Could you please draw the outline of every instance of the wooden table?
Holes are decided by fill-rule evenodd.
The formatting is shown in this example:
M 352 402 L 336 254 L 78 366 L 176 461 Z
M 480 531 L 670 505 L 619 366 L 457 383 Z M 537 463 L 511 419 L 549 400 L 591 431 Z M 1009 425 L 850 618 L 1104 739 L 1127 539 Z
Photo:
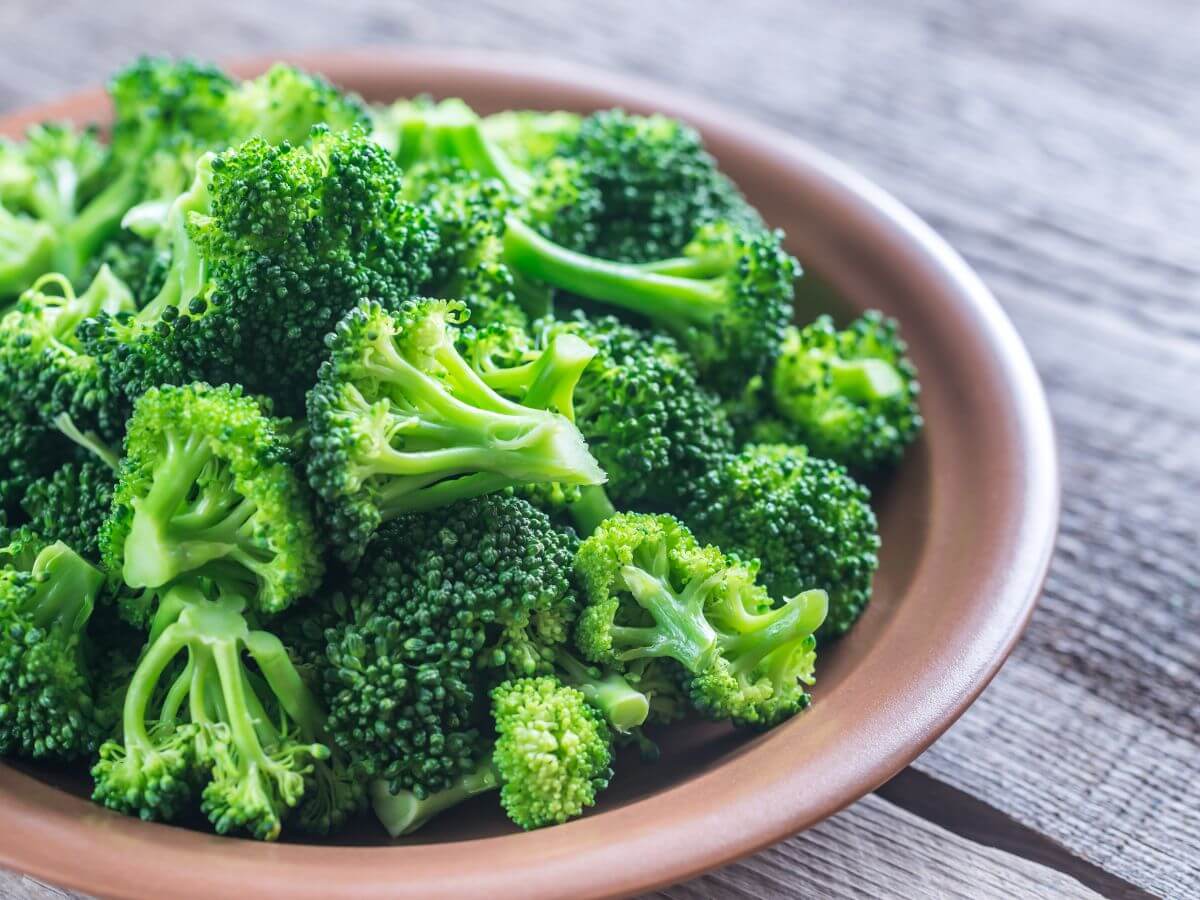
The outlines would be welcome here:
M 946 897 L 1200 896 L 1200 511 L 1200 5 L 1193 0 L 878 0 L 741 0 L 740 4 L 633 0 L 474 0 L 339 0 L 209 0 L 190 12 L 142 0 L 5 0 L 0 6 L 0 111 L 96 83 L 141 50 L 210 57 L 357 44 L 447 43 L 548 53 L 660 79 L 746 110 L 843 158 L 899 196 L 941 231 L 986 278 L 1028 343 L 1048 388 L 1059 432 L 1065 493 L 1061 539 L 1043 601 L 1015 655 L 975 706 L 940 741 L 894 781 L 835 818 L 753 858 L 662 893 L 668 897 Z M 0 876 L 0 896 L 48 897 L 56 891 L 18 876 Z

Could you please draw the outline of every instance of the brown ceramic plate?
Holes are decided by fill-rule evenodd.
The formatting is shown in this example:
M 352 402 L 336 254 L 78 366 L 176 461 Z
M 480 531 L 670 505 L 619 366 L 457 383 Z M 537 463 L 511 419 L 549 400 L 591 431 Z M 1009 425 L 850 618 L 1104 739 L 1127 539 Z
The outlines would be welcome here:
M 627 761 L 597 810 L 580 821 L 528 834 L 514 832 L 487 797 L 443 819 L 407 843 L 391 846 L 368 820 L 332 845 L 263 844 L 122 818 L 88 803 L 84 779 L 49 770 L 0 765 L 0 864 L 103 896 L 434 897 L 616 896 L 667 884 L 738 858 L 814 824 L 880 785 L 917 756 L 965 710 L 1002 665 L 1033 609 L 1051 553 L 1057 519 L 1058 489 L 1052 429 L 1044 395 L 1026 351 L 994 299 L 962 259 L 907 208 L 835 160 L 788 136 L 697 100 L 625 78 L 551 62 L 473 53 L 368 51 L 294 59 L 374 101 L 425 92 L 464 98 L 484 112 L 523 107 L 587 110 L 616 105 L 677 116 L 699 127 L 718 159 L 770 221 L 786 230 L 791 248 L 811 273 L 801 294 L 802 317 L 842 296 L 849 310 L 876 307 L 901 319 L 921 376 L 927 429 L 900 469 L 876 492 L 883 533 L 882 565 L 872 606 L 851 636 L 821 656 L 816 704 L 807 714 L 765 735 L 748 735 L 712 725 L 685 726 L 661 736 L 665 758 L 655 767 Z M 108 110 L 100 91 L 0 119 L 0 130 L 16 136 L 26 124 L 50 117 L 102 122 Z M 233 66 L 241 75 L 260 71 L 270 59 Z

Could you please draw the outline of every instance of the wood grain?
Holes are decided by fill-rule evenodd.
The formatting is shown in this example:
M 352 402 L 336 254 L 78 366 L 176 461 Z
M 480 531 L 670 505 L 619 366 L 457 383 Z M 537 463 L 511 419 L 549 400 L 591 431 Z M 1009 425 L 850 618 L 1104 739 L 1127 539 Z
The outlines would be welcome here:
M 1185 0 L 1011 0 L 1003 5 L 966 0 L 810 0 L 716 3 L 544 0 L 527 6 L 491 0 L 342 0 L 334 17 L 319 0 L 210 0 L 201 12 L 126 0 L 105 2 L 10 0 L 0 6 L 0 108 L 9 108 L 94 82 L 141 50 L 210 56 L 367 43 L 447 43 L 545 52 L 658 78 L 736 106 L 832 151 L 898 195 L 946 235 L 990 283 L 1029 345 L 1048 389 L 1059 431 L 1064 483 L 1063 532 L 1043 602 L 1023 642 L 997 680 L 957 726 L 915 764 L 922 772 L 962 790 L 1129 882 L 1166 897 L 1200 896 L 1200 796 L 1197 792 L 1200 660 L 1200 402 L 1200 154 L 1200 4 Z M 829 824 L 672 895 L 850 890 L 830 875 L 856 845 L 855 873 L 886 895 L 907 858 L 920 858 L 922 828 L 893 816 L 891 842 L 877 838 L 879 809 L 870 800 Z M 843 836 L 822 846 L 810 843 L 827 829 Z M 944 880 L 929 890 L 954 895 Z M 978 874 L 981 891 L 997 887 Z

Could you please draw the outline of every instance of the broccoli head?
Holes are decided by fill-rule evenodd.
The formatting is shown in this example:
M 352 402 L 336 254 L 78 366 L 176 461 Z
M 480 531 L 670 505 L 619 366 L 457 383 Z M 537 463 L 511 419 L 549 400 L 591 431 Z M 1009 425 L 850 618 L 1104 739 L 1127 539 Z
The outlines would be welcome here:
M 105 462 L 94 459 L 70 460 L 49 475 L 33 480 L 25 490 L 21 504 L 30 527 L 44 536 L 66 543 L 87 559 L 100 560 L 99 536 L 111 510 L 115 478 L 113 468 Z
M 806 589 L 821 588 L 829 594 L 829 614 L 817 637 L 843 635 L 856 621 L 870 598 L 872 577 L 878 565 L 879 536 L 868 490 L 851 478 L 840 464 L 814 457 L 802 447 L 783 445 L 750 445 L 695 480 L 686 518 L 699 537 L 747 559 L 760 559 L 760 579 L 773 597 L 788 597 Z
M 563 157 L 580 164 L 582 179 L 598 190 L 601 211 L 595 239 L 582 249 L 595 256 L 627 262 L 646 262 L 679 254 L 701 226 L 726 219 L 749 229 L 762 228 L 761 220 L 733 185 L 719 170 L 694 129 L 674 119 L 660 115 L 638 116 L 613 108 L 584 117 L 575 135 L 558 148 Z
M 243 831 L 263 841 L 277 838 L 285 818 L 295 811 L 298 823 L 325 830 L 355 811 L 362 796 L 322 739 L 324 712 L 297 672 L 280 640 L 268 631 L 252 628 L 246 617 L 246 599 L 224 586 L 198 582 L 173 585 L 162 599 L 150 637 L 124 696 L 121 739 L 105 742 L 93 770 L 95 799 L 108 807 L 147 819 L 172 821 L 199 799 L 201 809 L 219 833 Z
M 612 776 L 612 736 L 603 716 L 588 702 L 582 693 L 550 676 L 505 681 L 492 691 L 492 711 L 497 735 L 493 758 L 501 783 L 501 802 L 511 819 L 526 830 L 566 822 L 594 804 L 596 795 L 607 787 Z
M 675 335 L 695 359 L 703 377 L 723 393 L 736 393 L 749 377 L 767 372 L 779 353 L 786 324 L 791 320 L 794 283 L 799 271 L 796 261 L 783 250 L 781 233 L 739 228 L 725 221 L 703 226 L 683 250 L 683 257 L 636 265 L 604 260 L 575 252 L 551 242 L 512 216 L 505 231 L 505 261 L 521 276 L 638 314 Z
M 127 411 L 123 393 L 111 385 L 102 366 L 86 351 L 79 327 L 84 320 L 97 315 L 113 315 L 131 311 L 134 303 L 130 290 L 105 267 L 100 268 L 88 289 L 78 296 L 64 274 L 45 274 L 23 293 L 15 307 L 0 320 L 0 377 L 12 399 L 7 417 L 46 425 L 62 414 L 68 416 L 81 430 L 97 432 L 104 440 L 120 439 Z
M 596 662 L 619 665 L 644 658 L 673 661 L 694 707 L 711 718 L 730 718 L 741 724 L 769 727 L 807 707 L 809 698 L 804 686 L 812 682 L 815 657 L 814 633 L 826 617 L 827 599 L 822 590 L 801 593 L 773 609 L 769 595 L 755 580 L 756 570 L 712 546 L 702 546 L 680 521 L 668 515 L 623 514 L 607 519 L 581 546 L 575 564 L 587 590 L 586 605 L 577 623 L 576 640 L 583 654 Z
M 95 701 L 87 627 L 106 578 L 63 542 L 47 543 L 36 533 L 23 529 L 8 535 L 8 545 L 0 549 L 0 704 L 0 753 L 42 758 L 72 759 L 93 752 L 111 724 Z
M 841 462 L 854 471 L 867 472 L 896 462 L 924 424 L 917 405 L 920 385 L 895 321 L 872 310 L 839 332 L 829 317 L 824 315 L 802 329 L 789 328 L 771 380 L 773 403 L 779 414 L 793 426 L 795 441 L 809 447 L 813 453 Z
M 110 518 L 99 539 L 107 568 L 121 574 L 129 588 L 160 588 L 188 573 L 234 582 L 260 613 L 276 613 L 317 587 L 322 573 L 320 545 L 311 517 L 308 494 L 294 472 L 292 450 L 285 423 L 266 414 L 260 402 L 235 387 L 196 385 L 154 388 L 138 399 L 129 427 Z
M 419 800 L 452 786 L 456 779 L 476 769 L 489 730 L 483 703 L 490 687 L 505 679 L 552 674 L 578 689 L 618 729 L 640 726 L 647 714 L 646 699 L 620 679 L 573 659 L 569 641 L 578 601 L 572 571 L 576 539 L 519 497 L 493 495 L 389 523 L 376 538 L 349 586 L 348 621 L 329 631 L 324 692 L 331 710 L 328 729 L 368 776 L 385 779 L 392 792 L 409 789 Z
M 308 419 L 312 431 L 308 478 L 322 501 L 334 540 L 347 560 L 355 560 L 379 524 L 404 513 L 429 509 L 523 483 L 599 484 L 605 477 L 580 434 L 566 417 L 544 410 L 541 398 L 560 395 L 565 382 L 573 387 L 580 374 L 579 355 L 589 359 L 592 351 L 580 342 L 560 339 L 544 363 L 526 370 L 535 398 L 526 405 L 506 399 L 478 376 L 455 347 L 459 325 L 466 317 L 465 305 L 456 301 L 420 300 L 406 303 L 393 315 L 377 303 L 364 303 L 350 312 L 329 340 L 329 356 L 308 399 Z

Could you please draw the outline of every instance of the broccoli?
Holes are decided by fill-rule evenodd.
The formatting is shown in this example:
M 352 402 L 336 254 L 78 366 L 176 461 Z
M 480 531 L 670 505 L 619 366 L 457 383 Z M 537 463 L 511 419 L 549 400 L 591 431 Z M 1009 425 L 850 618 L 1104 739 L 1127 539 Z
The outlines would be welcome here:
M 638 116 L 615 109 L 597 112 L 583 119 L 574 135 L 557 148 L 562 157 L 580 164 L 581 179 L 598 190 L 602 216 L 596 227 L 596 238 L 582 249 L 593 256 L 637 264 L 679 254 L 700 226 L 728 220 L 750 230 L 762 228 L 762 221 L 727 177 L 720 173 L 695 130 L 677 120 L 660 115 Z
M 579 134 L 583 119 L 576 113 L 560 111 L 511 110 L 483 117 L 481 124 L 484 137 L 491 141 L 517 165 L 528 170 L 562 153 L 563 148 Z
M 491 755 L 480 764 L 456 778 L 449 787 L 423 797 L 410 790 L 393 791 L 384 780 L 373 781 L 371 790 L 374 811 L 393 838 L 414 832 L 439 813 L 470 798 L 500 788 L 500 802 L 513 822 L 528 830 L 561 823 L 576 817 L 595 803 L 596 795 L 607 787 L 612 775 L 612 735 L 605 720 L 580 691 L 548 676 L 505 681 L 492 690 L 492 712 L 497 736 Z
M 543 398 L 560 395 L 578 380 L 581 360 L 591 359 L 591 348 L 566 336 L 557 340 L 542 363 L 526 370 L 533 398 L 525 405 L 503 398 L 474 372 L 455 347 L 457 327 L 466 317 L 465 305 L 456 301 L 422 300 L 407 303 L 393 315 L 376 303 L 360 304 L 340 323 L 329 341 L 330 353 L 308 398 L 308 418 L 312 433 L 308 470 L 311 485 L 322 499 L 329 530 L 344 558 L 353 562 L 380 524 L 403 513 L 426 510 L 522 483 L 600 484 L 605 477 L 580 434 L 566 417 L 543 410 Z
M 171 821 L 188 808 L 200 791 L 200 808 L 220 834 L 241 830 L 261 840 L 274 840 L 279 834 L 285 817 L 295 809 L 300 825 L 324 831 L 340 823 L 357 808 L 361 794 L 323 739 L 324 712 L 297 672 L 280 640 L 268 631 L 252 628 L 247 619 L 246 599 L 225 586 L 199 582 L 173 585 L 161 600 L 149 641 L 125 694 L 121 739 L 105 742 L 93 770 L 95 799 L 106 806 L 147 819 Z
M 106 567 L 121 574 L 129 588 L 160 588 L 187 574 L 219 577 L 242 586 L 238 590 L 256 596 L 259 609 L 277 613 L 316 587 L 323 573 L 320 546 L 312 520 L 307 492 L 292 468 L 294 461 L 284 422 L 270 418 L 257 400 L 244 394 L 240 387 L 197 385 L 152 388 L 138 400 L 130 422 L 113 502 L 113 511 L 99 538 Z M 145 611 L 131 605 L 132 619 L 144 618 Z
M 330 707 L 329 730 L 368 776 L 385 779 L 392 790 L 409 789 L 420 799 L 451 786 L 456 778 L 475 769 L 489 727 L 479 716 L 480 704 L 491 686 L 504 679 L 553 674 L 577 688 L 621 731 L 643 724 L 648 700 L 620 678 L 581 663 L 573 657 L 569 640 L 578 602 L 572 570 L 576 540 L 519 497 L 493 495 L 391 522 L 377 537 L 348 589 L 351 618 L 328 633 L 325 695 Z
M 101 460 L 85 459 L 81 461 L 69 461 L 51 474 L 32 481 L 25 490 L 21 504 L 30 527 L 44 536 L 66 543 L 87 559 L 100 561 L 99 536 L 111 510 L 115 478 L 113 468 Z
M 823 315 L 803 329 L 789 328 L 771 379 L 771 392 L 776 411 L 794 428 L 794 441 L 808 446 L 813 453 L 841 462 L 855 472 L 868 472 L 896 462 L 921 429 L 923 423 L 918 407 L 919 383 L 896 322 L 872 310 L 843 330 L 837 330 L 829 316 Z
M 162 288 L 130 322 L 117 318 L 95 325 L 88 344 L 135 397 L 147 386 L 179 378 L 235 382 L 272 397 L 289 413 L 302 409 L 304 389 L 315 379 L 325 336 L 348 310 L 368 296 L 394 309 L 429 278 L 428 261 L 438 236 L 425 213 L 397 199 L 401 180 L 395 164 L 360 131 L 336 135 L 318 126 L 305 146 L 273 145 L 256 138 L 222 154 L 200 158 L 192 186 L 175 200 L 167 217 L 171 262 Z
M 815 654 L 814 633 L 826 617 L 827 596 L 817 589 L 795 596 L 774 609 L 766 590 L 755 581 L 755 567 L 723 554 L 717 547 L 700 545 L 684 525 L 672 516 L 625 513 L 609 518 L 580 546 L 575 563 L 586 588 L 587 604 L 577 621 L 576 640 L 585 657 L 601 664 L 616 665 L 644 658 L 674 660 L 693 707 L 710 718 L 730 718 L 741 724 L 768 727 L 808 707 L 809 697 L 803 686 L 811 683 Z
M 506 261 L 519 275 L 642 315 L 658 326 L 673 333 L 694 357 L 703 377 L 724 393 L 735 393 L 753 375 L 767 372 L 779 352 L 785 328 L 792 315 L 793 282 L 799 271 L 796 261 L 783 249 L 778 232 L 741 230 L 726 222 L 703 226 L 685 248 L 681 258 L 637 265 L 607 261 L 574 252 L 551 242 L 514 217 L 509 217 L 504 237 Z
M 605 489 L 612 502 L 625 505 L 648 501 L 673 508 L 686 496 L 690 480 L 706 471 L 733 448 L 732 432 L 714 395 L 700 384 L 693 364 L 669 335 L 646 333 L 609 316 L 590 317 L 576 310 L 570 318 L 540 320 L 533 325 L 534 339 L 517 330 L 487 329 L 468 340 L 467 354 L 485 381 L 505 393 L 514 367 L 536 357 L 539 349 L 563 334 L 577 337 L 596 349 L 596 357 L 585 367 L 573 394 L 573 417 L 608 479 Z M 581 529 L 590 532 L 590 523 L 581 520 Z
M 869 600 L 880 540 L 868 490 L 852 479 L 840 464 L 814 457 L 802 447 L 779 445 L 751 445 L 694 480 L 686 519 L 701 539 L 743 556 L 761 560 L 760 579 L 773 597 L 789 597 L 808 588 L 821 588 L 829 594 L 829 614 L 817 638 L 842 635 L 854 624 Z
M 501 260 L 503 216 L 510 205 L 507 193 L 499 182 L 482 178 L 454 163 L 431 162 L 418 164 L 406 172 L 403 196 L 429 212 L 438 230 L 439 245 L 431 263 L 432 277 L 419 288 L 427 296 L 448 297 L 463 301 L 470 311 L 472 324 L 480 326 L 494 323 L 524 328 L 529 319 L 517 300 L 517 286 L 510 270 Z
M 396 838 L 415 832 L 437 815 L 474 797 L 500 788 L 500 777 L 489 754 L 478 767 L 454 779 L 450 786 L 432 793 L 426 793 L 419 797 L 414 791 L 406 789 L 393 791 L 386 780 L 380 779 L 371 782 L 369 790 L 373 811 L 390 836 Z
M 404 170 L 410 171 L 422 162 L 456 166 L 503 187 L 512 206 L 512 214 L 526 222 L 544 236 L 572 249 L 582 250 L 592 243 L 600 210 L 600 194 L 583 176 L 582 168 L 575 160 L 553 156 L 525 168 L 514 162 L 498 143 L 488 137 L 482 121 L 462 100 L 453 99 L 434 104 L 424 97 L 414 101 L 401 101 L 393 106 L 386 139 Z
M 25 528 L 8 535 L 9 544 L 0 550 L 0 706 L 0 753 L 71 759 L 93 752 L 109 726 L 95 700 L 91 666 L 92 651 L 87 634 L 89 620 L 104 585 L 104 575 L 62 542 L 47 543 L 37 534 Z
M 15 307 L 0 320 L 0 379 L 12 400 L 5 415 L 35 424 L 48 424 L 61 415 L 66 415 L 83 431 L 94 431 L 108 441 L 121 436 L 127 411 L 121 393 L 110 385 L 97 360 L 85 351 L 77 328 L 89 316 L 118 314 L 132 310 L 134 302 L 128 287 L 118 280 L 106 266 L 101 268 L 85 292 L 77 296 L 68 279 L 60 274 L 44 274 L 21 297 Z

